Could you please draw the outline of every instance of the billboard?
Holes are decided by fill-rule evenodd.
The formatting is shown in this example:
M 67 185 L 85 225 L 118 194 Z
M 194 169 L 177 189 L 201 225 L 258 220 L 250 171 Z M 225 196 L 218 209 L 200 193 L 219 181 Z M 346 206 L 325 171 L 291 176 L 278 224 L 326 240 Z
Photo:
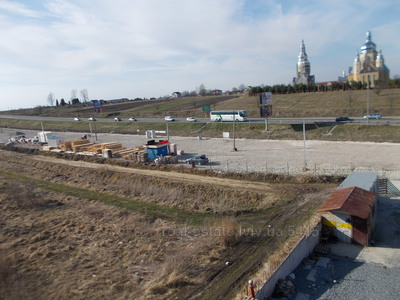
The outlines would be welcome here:
M 271 105 L 272 103 L 272 93 L 270 92 L 261 92 L 260 95 L 260 105 Z
M 272 115 L 272 105 L 262 105 L 264 106 L 260 106 L 260 117 L 268 117 Z

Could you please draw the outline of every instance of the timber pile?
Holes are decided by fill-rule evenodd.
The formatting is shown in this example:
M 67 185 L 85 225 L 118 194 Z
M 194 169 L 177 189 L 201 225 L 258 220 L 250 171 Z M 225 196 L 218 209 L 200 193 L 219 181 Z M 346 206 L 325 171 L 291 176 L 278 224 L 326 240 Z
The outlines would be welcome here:
M 61 150 L 77 152 L 85 151 L 90 146 L 94 144 L 87 139 L 79 139 L 81 140 L 69 141 L 65 142 L 64 144 L 60 146 L 60 148 Z
M 84 139 L 72 141 L 67 141 L 59 147 L 60 150 L 69 151 L 82 154 L 89 155 L 103 155 L 104 150 L 110 150 L 112 154 L 112 157 L 121 158 L 138 162 L 143 163 L 148 161 L 148 155 L 145 147 L 139 146 L 132 148 L 123 147 L 121 143 L 117 142 L 111 142 L 98 144 L 94 144 L 89 141 L 90 140 Z

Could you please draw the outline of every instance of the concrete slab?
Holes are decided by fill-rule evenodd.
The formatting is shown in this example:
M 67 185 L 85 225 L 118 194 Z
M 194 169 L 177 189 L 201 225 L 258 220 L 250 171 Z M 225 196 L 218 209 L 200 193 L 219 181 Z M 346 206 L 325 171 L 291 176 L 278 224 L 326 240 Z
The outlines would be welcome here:
M 343 257 L 347 257 L 359 262 L 374 263 L 380 264 L 390 268 L 395 267 L 400 267 L 400 249 L 394 248 L 372 247 L 363 247 L 355 245 L 343 243 L 337 243 L 331 245 L 331 253 Z
M 294 299 L 295 300 L 308 300 L 310 299 L 310 295 L 300 292 L 299 292 Z

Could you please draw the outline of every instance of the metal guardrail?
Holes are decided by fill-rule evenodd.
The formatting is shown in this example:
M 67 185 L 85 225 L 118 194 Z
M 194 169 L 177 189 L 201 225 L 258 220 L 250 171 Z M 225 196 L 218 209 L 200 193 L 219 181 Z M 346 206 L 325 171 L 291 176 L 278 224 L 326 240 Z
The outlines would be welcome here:
M 379 194 L 388 195 L 400 195 L 400 190 L 389 180 L 385 178 L 383 179 L 379 179 Z

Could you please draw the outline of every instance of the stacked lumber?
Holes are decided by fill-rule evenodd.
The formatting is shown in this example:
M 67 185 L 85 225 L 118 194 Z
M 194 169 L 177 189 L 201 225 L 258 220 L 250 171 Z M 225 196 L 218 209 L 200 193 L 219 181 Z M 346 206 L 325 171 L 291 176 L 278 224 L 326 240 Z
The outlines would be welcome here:
M 128 159 L 126 160 L 131 160 L 138 163 L 143 163 L 148 161 L 148 153 L 145 151 L 135 151 L 131 152 L 121 156 L 121 158 Z
M 100 144 L 103 150 L 106 149 L 115 149 L 120 148 L 122 147 L 122 143 L 116 142 L 112 142 L 108 143 L 104 143 Z
M 138 146 L 131 148 L 123 147 L 121 143 L 117 142 L 110 142 L 106 143 L 96 144 L 91 143 L 88 139 L 80 139 L 82 140 L 67 141 L 59 147 L 61 150 L 68 151 L 78 152 L 85 155 L 103 155 L 104 151 L 107 150 L 111 151 L 112 157 L 123 158 L 123 159 L 132 160 L 139 163 L 143 163 L 148 161 L 148 156 L 146 148 L 142 146 Z
M 87 149 L 94 143 L 92 143 L 87 139 L 82 139 L 80 140 L 72 141 L 71 143 L 71 147 L 73 152 L 80 152 L 87 151 Z
M 67 141 L 62 145 L 61 144 L 60 149 L 63 150 L 68 151 L 72 151 L 72 141 Z
M 93 145 L 92 145 L 86 150 L 97 154 L 101 154 L 102 152 L 102 144 L 95 144 Z

